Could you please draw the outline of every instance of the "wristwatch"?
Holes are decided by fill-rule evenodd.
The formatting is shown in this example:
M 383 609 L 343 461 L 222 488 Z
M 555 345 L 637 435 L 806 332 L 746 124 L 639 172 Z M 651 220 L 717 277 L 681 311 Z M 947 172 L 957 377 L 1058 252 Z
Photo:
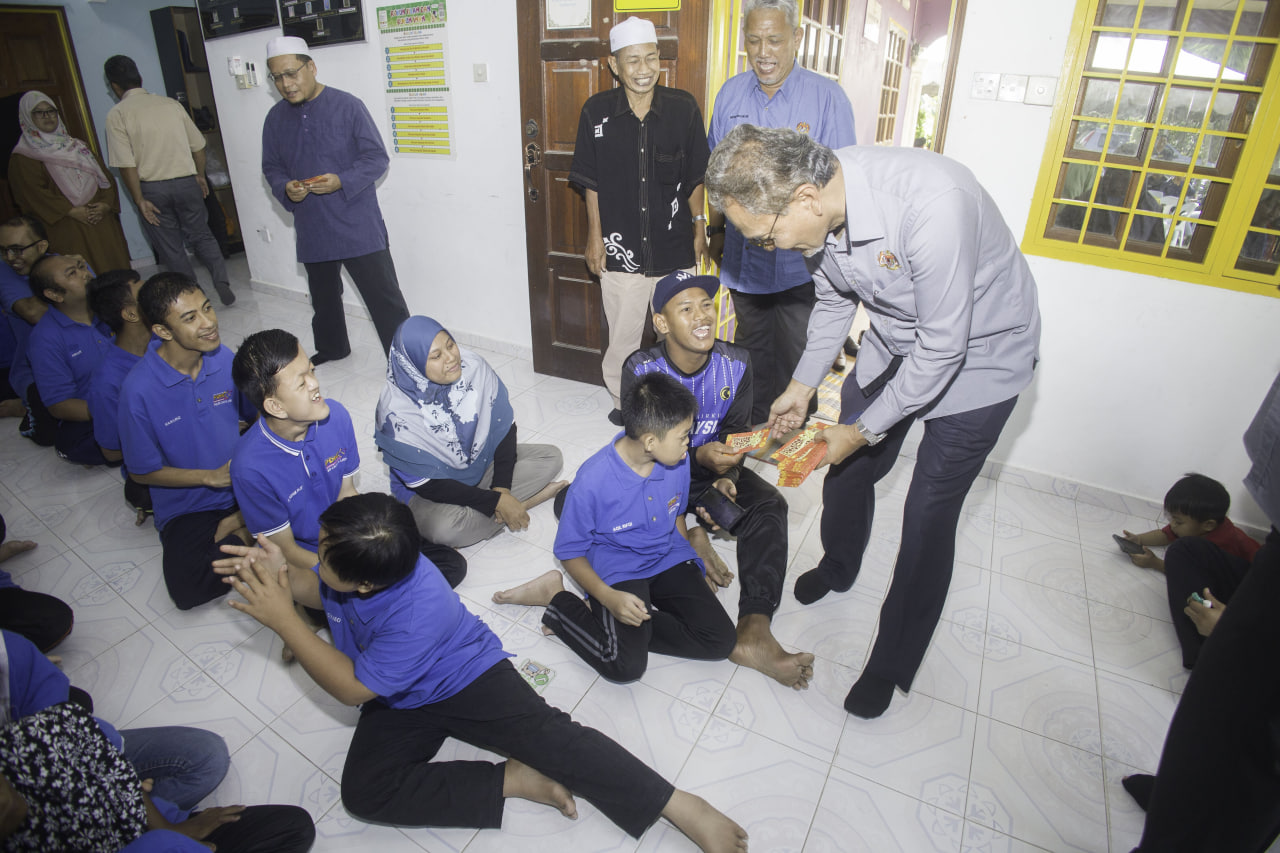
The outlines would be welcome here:
M 711 226 L 707 227 L 706 232 L 709 237 L 724 233 L 726 229 L 724 225 L 720 225 L 716 226 Z
M 869 447 L 877 444 L 885 438 L 886 433 L 876 433 L 872 432 L 865 426 L 859 417 L 853 425 Z

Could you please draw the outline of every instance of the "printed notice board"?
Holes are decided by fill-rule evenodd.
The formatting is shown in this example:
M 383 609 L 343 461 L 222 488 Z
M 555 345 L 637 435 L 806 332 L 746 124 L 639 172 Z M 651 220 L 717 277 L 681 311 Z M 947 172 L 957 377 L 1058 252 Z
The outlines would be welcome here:
M 391 147 L 393 155 L 453 159 L 456 155 L 452 130 L 452 111 L 448 54 L 446 0 L 430 0 L 423 2 L 377 7 L 377 24 L 382 48 L 386 98 L 391 130 Z

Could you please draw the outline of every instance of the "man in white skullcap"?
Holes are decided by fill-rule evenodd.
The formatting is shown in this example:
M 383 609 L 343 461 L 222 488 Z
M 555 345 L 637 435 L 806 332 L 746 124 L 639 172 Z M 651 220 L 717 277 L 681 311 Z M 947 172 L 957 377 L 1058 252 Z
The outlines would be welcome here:
M 653 22 L 633 16 L 611 28 L 609 67 L 621 85 L 590 97 L 582 108 L 569 180 L 584 190 L 588 216 L 586 263 L 592 273 L 599 276 L 610 341 L 602 359 L 603 379 L 615 405 L 609 420 L 621 425 L 619 407 L 622 364 L 639 346 L 656 281 L 675 270 L 693 271 L 706 254 L 703 177 L 709 153 L 702 115 L 692 94 L 658 85 L 660 66 L 658 40 Z
M 268 42 L 268 72 L 283 100 L 273 106 L 263 124 L 262 169 L 273 194 L 294 217 L 298 261 L 305 266 L 314 313 L 312 324 L 316 350 L 312 360 L 315 365 L 347 357 L 350 349 L 343 304 L 341 270 L 345 266 L 366 304 L 386 355 L 395 332 L 408 313 L 389 249 L 387 232 L 376 197 L 375 182 L 388 170 L 389 158 L 379 132 L 363 102 L 351 94 L 319 83 L 306 41 L 296 37 L 277 37 Z

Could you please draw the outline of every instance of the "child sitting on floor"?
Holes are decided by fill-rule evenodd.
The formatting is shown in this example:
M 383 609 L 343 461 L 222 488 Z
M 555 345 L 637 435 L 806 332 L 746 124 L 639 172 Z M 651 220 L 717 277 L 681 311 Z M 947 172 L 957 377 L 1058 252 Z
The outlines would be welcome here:
M 1169 545 L 1162 560 L 1147 547 L 1129 558 L 1136 565 L 1165 573 L 1170 613 L 1182 652 L 1184 668 L 1193 667 L 1204 640 L 1193 621 L 1185 612 L 1192 594 L 1211 588 L 1218 601 L 1228 602 L 1243 579 L 1260 545 L 1232 523 L 1226 515 L 1230 505 L 1230 496 L 1222 484 L 1202 474 L 1189 473 L 1173 485 L 1164 498 L 1164 510 L 1170 523 L 1162 528 L 1138 534 L 1123 530 L 1126 539 L 1143 546 Z M 1193 606 L 1208 606 L 1197 601 Z
M 707 851 L 745 851 L 746 832 L 699 797 L 678 790 L 612 740 L 547 704 L 517 673 L 494 633 L 462 604 L 438 570 L 418 552 L 419 536 L 411 510 L 389 495 L 370 493 L 340 499 L 320 515 L 319 564 L 312 571 L 288 566 L 277 544 L 259 533 L 258 548 L 223 546 L 233 557 L 214 564 L 245 599 L 230 602 L 277 633 L 316 682 L 342 703 L 363 706 L 344 766 L 341 789 L 344 806 L 358 819 L 408 826 L 501 827 L 505 798 L 517 797 L 553 806 L 569 818 L 576 818 L 575 790 L 628 833 L 638 838 L 661 814 Z M 431 760 L 449 736 L 509 756 L 505 762 Z M 331 646 L 314 634 L 293 608 L 293 601 L 326 611 L 335 644 Z
M 703 660 L 724 660 L 736 646 L 736 628 L 706 582 L 703 564 L 688 541 L 685 512 L 690 490 L 689 435 L 697 407 L 693 394 L 665 372 L 642 375 L 626 389 L 621 403 L 624 432 L 583 464 L 567 494 L 553 551 L 568 573 L 589 597 L 587 601 L 564 589 L 560 573 L 553 570 L 519 587 L 494 594 L 495 602 L 547 606 L 541 621 L 602 676 L 617 683 L 636 680 L 646 672 L 648 652 Z

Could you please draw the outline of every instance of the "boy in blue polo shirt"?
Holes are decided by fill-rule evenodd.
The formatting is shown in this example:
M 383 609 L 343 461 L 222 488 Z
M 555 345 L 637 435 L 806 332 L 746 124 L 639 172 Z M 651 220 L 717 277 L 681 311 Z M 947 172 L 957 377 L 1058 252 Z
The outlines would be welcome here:
M 126 377 L 120 394 L 119 423 L 123 456 L 132 478 L 151 488 L 155 519 L 163 550 L 163 572 L 169 595 L 183 611 L 225 594 L 226 586 L 210 567 L 222 544 L 244 544 L 250 541 L 231 489 L 230 463 L 240 431 L 240 422 L 253 416 L 232 381 L 232 353 L 221 344 L 215 310 L 197 283 L 183 274 L 168 272 L 151 276 L 138 293 L 138 306 L 155 337 L 142 360 Z
M 571 577 L 590 596 L 586 602 L 564 589 L 560 573 L 553 570 L 520 587 L 494 594 L 496 602 L 546 606 L 542 624 L 556 634 L 603 677 L 616 682 L 636 681 L 646 671 L 648 652 L 704 660 L 724 660 L 735 649 L 736 629 L 705 580 L 702 564 L 688 540 L 684 516 L 690 489 L 689 442 L 697 405 L 691 393 L 670 376 L 655 372 L 639 378 L 628 388 L 621 401 L 624 432 L 585 462 L 568 491 L 555 542 L 555 554 Z
M 258 332 L 246 338 L 234 356 L 232 374 L 238 389 L 261 414 L 257 422 L 246 431 L 237 445 L 231 468 L 233 490 L 250 534 L 270 537 L 293 567 L 308 570 L 316 564 L 321 513 L 337 500 L 356 494 L 355 476 L 361 464 L 351 416 L 340 402 L 323 397 L 312 363 L 295 336 L 286 331 L 275 329 Z M 466 574 L 466 559 L 449 547 L 431 545 L 424 553 L 438 565 L 454 587 Z
M 359 819 L 399 825 L 500 828 L 506 798 L 516 797 L 551 805 L 570 818 L 576 817 L 575 790 L 634 838 L 640 836 L 660 815 L 668 818 L 704 850 L 746 851 L 746 833 L 702 799 L 678 790 L 612 740 L 549 705 L 519 676 L 492 630 L 465 607 L 440 574 L 418 551 L 419 536 L 411 510 L 387 494 L 369 493 L 340 500 L 322 513 L 318 564 L 313 572 L 291 568 L 270 538 L 258 536 L 258 548 L 228 546 L 219 567 L 243 599 L 229 602 L 276 632 L 312 678 L 343 704 L 363 706 L 342 774 L 343 806 Z M 505 762 L 431 760 L 449 736 L 510 757 Z M 317 637 L 294 611 L 293 602 L 326 609 L 334 645 Z
M 142 284 L 141 278 L 135 270 L 106 271 L 90 282 L 88 297 L 90 309 L 113 332 L 115 345 L 106 351 L 103 359 L 94 370 L 87 400 L 92 421 L 94 438 L 103 456 L 110 462 L 119 462 L 123 459 L 118 422 L 120 390 L 126 376 L 141 361 L 151 337 L 150 330 L 142 319 L 137 304 L 137 296 Z M 153 508 L 149 489 L 130 478 L 126 466 L 121 465 L 121 472 L 124 479 L 124 495 L 127 502 L 137 510 L 137 524 L 141 525 Z
M 32 292 L 51 307 L 32 329 L 28 344 L 28 355 L 34 376 L 35 394 L 29 393 L 28 403 L 36 412 L 43 406 L 56 421 L 54 446 L 61 457 L 82 464 L 105 464 L 106 460 L 96 444 L 87 399 L 94 369 L 113 346 L 110 328 L 94 316 L 88 305 L 87 289 L 93 275 L 82 257 L 75 255 L 55 255 L 42 258 L 32 266 L 29 282 Z

